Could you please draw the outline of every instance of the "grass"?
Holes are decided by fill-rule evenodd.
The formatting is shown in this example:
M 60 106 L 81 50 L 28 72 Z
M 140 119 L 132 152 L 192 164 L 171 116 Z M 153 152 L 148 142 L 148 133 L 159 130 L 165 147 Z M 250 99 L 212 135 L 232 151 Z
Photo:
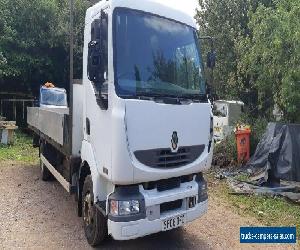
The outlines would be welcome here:
M 32 137 L 29 136 L 19 131 L 17 131 L 15 135 L 15 141 L 14 145 L 6 145 L 0 144 L 0 162 L 11 161 L 13 161 L 17 163 L 21 163 L 33 165 L 38 164 L 39 160 L 38 155 L 38 150 L 37 148 L 33 148 L 32 143 Z
M 212 194 L 213 195 L 218 197 L 232 205 L 236 212 L 243 216 L 246 215 L 256 218 L 262 225 L 267 226 L 297 226 L 297 235 L 298 241 L 300 238 L 300 205 L 290 202 L 281 197 L 277 197 L 273 198 L 259 195 L 235 195 L 229 194 L 230 190 L 226 182 L 227 181 L 221 181 L 213 180 L 213 175 L 208 176 L 209 181 L 213 183 L 210 189 Z

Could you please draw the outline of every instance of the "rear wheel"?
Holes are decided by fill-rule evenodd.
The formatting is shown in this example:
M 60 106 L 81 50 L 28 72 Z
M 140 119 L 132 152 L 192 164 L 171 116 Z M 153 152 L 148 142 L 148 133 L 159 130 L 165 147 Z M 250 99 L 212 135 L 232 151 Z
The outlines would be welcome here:
M 93 184 L 92 179 L 90 174 L 85 179 L 83 187 L 82 198 L 82 208 L 83 220 L 85 235 L 89 244 L 92 246 L 97 246 L 106 238 L 107 234 L 107 220 L 99 210 L 95 207 L 94 203 Z
M 45 165 L 40 158 L 40 163 L 41 179 L 44 181 L 49 181 L 54 179 L 53 175 L 52 174 Z M 44 155 L 46 158 L 49 157 L 47 153 L 48 152 L 45 143 L 41 143 L 40 146 L 40 153 Z

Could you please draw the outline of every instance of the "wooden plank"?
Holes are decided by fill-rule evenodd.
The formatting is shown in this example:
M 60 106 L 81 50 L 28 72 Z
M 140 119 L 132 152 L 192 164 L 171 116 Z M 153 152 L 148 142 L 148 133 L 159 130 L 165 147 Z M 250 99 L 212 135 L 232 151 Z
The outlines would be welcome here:
M 16 126 L 1 126 L 0 124 L 0 128 L 4 130 L 15 130 L 19 128 Z
M 14 121 L 1 121 L 0 119 L 0 127 L 1 129 L 14 130 L 19 128 L 16 126 L 16 122 Z
M 53 175 L 57 180 L 63 186 L 66 191 L 70 193 L 71 189 L 71 186 L 69 182 L 65 180 L 63 176 L 53 167 L 45 157 L 41 154 L 40 157 L 42 162 Z

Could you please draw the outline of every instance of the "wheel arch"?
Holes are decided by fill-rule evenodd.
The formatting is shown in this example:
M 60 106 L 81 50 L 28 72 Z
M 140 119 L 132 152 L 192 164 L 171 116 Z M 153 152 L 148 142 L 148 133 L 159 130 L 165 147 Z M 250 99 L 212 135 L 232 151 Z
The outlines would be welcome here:
M 85 141 L 82 144 L 81 156 L 82 160 L 81 167 L 80 165 L 78 180 L 79 180 L 78 187 L 79 187 L 78 192 L 78 213 L 80 217 L 82 214 L 81 208 L 82 206 L 81 198 L 82 198 L 81 194 L 84 182 L 86 176 L 90 174 L 92 178 L 93 185 L 94 201 L 95 203 L 99 201 L 106 201 L 109 193 L 113 191 L 113 185 L 104 177 L 99 173 L 95 159 L 93 150 L 91 144 Z

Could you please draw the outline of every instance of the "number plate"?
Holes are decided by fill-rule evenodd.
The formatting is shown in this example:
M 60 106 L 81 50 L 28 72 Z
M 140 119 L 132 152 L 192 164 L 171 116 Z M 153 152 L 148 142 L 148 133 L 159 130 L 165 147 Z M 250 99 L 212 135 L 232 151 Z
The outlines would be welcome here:
M 162 230 L 165 231 L 169 230 L 182 226 L 185 222 L 185 214 L 181 214 L 183 215 L 179 215 L 175 217 L 169 218 L 163 221 L 162 226 Z

